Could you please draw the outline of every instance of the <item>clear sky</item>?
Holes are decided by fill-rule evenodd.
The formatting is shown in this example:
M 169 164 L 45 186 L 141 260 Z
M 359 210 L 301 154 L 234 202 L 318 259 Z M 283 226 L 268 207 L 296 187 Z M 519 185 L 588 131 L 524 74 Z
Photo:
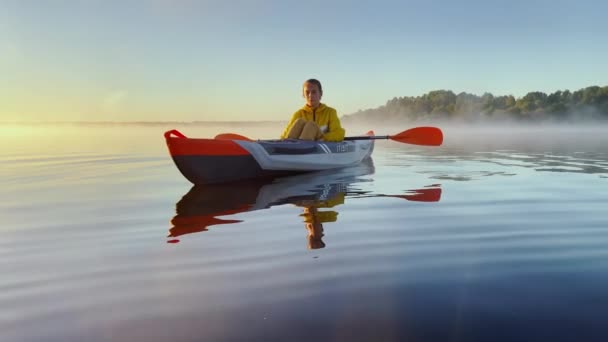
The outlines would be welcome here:
M 517 0 L 503 1 L 377 1 L 205 0 L 196 1 L 174 0 L 126 1 L 104 0 L 0 0 L 0 121 L 60 121 L 287 120 L 302 104 L 301 81 L 312 77 L 320 79 L 324 86 L 323 102 L 337 109 L 340 115 L 382 105 L 395 96 L 418 96 L 435 89 L 520 96 L 530 91 L 575 90 L 589 85 L 608 85 L 608 1 Z

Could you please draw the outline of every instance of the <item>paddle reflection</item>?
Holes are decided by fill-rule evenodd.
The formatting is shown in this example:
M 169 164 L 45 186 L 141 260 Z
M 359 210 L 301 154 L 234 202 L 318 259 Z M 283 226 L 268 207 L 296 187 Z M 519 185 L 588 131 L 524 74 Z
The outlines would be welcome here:
M 441 189 L 437 183 L 421 189 L 411 190 L 397 195 L 376 194 L 360 189 L 361 184 L 372 180 L 370 176 L 374 173 L 373 159 L 369 159 L 355 167 L 311 173 L 273 179 L 211 185 L 195 186 L 176 203 L 176 214 L 171 221 L 172 226 L 169 230 L 168 243 L 180 242 L 177 238 L 183 235 L 206 231 L 212 226 L 238 223 L 242 220 L 228 218 L 239 213 L 264 209 L 283 204 L 292 204 L 302 208 L 300 217 L 307 231 L 307 245 L 309 249 L 325 248 L 325 244 L 322 239 L 324 234 L 324 223 L 337 221 L 338 213 L 334 208 L 345 203 L 345 198 L 394 197 L 414 201 L 433 202 L 440 201 Z

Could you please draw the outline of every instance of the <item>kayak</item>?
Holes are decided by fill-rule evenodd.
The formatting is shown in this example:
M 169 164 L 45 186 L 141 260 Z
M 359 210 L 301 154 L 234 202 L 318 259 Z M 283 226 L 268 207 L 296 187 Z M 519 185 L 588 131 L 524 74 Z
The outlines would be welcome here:
M 194 184 L 209 184 L 241 181 L 250 179 L 282 176 L 290 174 L 334 169 L 357 165 L 371 156 L 374 146 L 374 140 L 350 140 L 339 142 L 311 141 L 290 139 L 284 140 L 253 140 L 233 134 L 221 134 L 212 139 L 189 138 L 176 130 L 169 130 L 164 135 L 169 151 L 175 164 L 184 177 Z M 370 131 L 365 135 L 373 139 L 374 133 Z

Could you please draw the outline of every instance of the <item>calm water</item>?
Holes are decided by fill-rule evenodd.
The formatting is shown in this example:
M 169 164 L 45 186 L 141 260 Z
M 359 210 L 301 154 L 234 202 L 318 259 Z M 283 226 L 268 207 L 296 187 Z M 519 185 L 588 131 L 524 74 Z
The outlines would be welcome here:
M 437 340 L 607 340 L 608 280 L 608 133 L 607 128 L 497 130 L 444 127 L 445 146 L 430 148 L 387 142 L 378 143 L 372 160 L 353 168 L 261 182 L 194 188 L 179 174 L 169 157 L 161 134 L 170 127 L 100 126 L 2 126 L 0 159 L 2 186 L 0 209 L 0 341 L 152 341 Z M 227 130 L 265 139 L 281 129 L 274 127 L 191 127 L 178 127 L 187 135 L 203 137 Z

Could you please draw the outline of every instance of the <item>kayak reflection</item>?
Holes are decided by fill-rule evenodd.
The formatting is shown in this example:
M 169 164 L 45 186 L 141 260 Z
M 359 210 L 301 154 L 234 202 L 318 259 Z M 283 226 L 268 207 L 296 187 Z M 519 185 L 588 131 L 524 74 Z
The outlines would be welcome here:
M 301 219 L 307 229 L 308 249 L 316 249 L 326 247 L 323 241 L 324 229 L 323 224 L 337 221 L 338 213 L 334 208 L 345 203 L 345 198 L 394 197 L 414 201 L 433 202 L 440 201 L 441 189 L 437 183 L 421 189 L 411 190 L 399 195 L 374 194 L 359 187 L 364 183 L 371 181 L 375 168 L 370 157 L 357 166 L 336 170 L 330 170 L 266 180 L 254 180 L 236 183 L 201 185 L 196 185 L 176 203 L 176 214 L 171 221 L 172 226 L 169 230 L 168 243 L 178 243 L 177 237 L 188 234 L 207 231 L 210 226 L 243 222 L 237 219 L 221 218 L 244 212 L 264 209 L 283 204 L 293 204 L 302 208 Z

